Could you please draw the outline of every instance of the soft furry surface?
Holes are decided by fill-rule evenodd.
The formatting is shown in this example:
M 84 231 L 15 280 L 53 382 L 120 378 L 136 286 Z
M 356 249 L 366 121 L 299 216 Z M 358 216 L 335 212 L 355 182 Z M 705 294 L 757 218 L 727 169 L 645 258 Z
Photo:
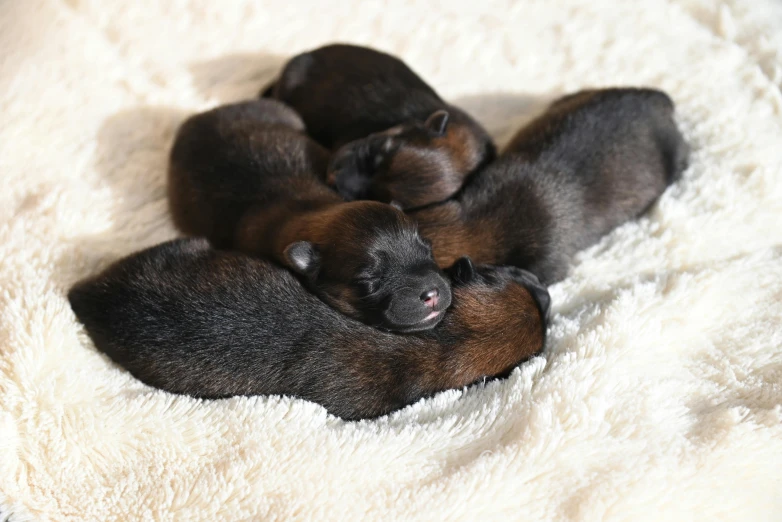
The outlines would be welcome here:
M 627 2 L 583 0 L 518 2 L 413 3 L 319 2 L 8 1 L 0 3 L 0 165 L 3 184 L 0 207 L 0 512 L 13 520 L 781 520 L 782 511 L 782 4 L 697 0 Z M 554 314 L 546 352 L 503 381 L 443 394 L 374 422 L 343 423 L 313 404 L 284 398 L 241 398 L 206 403 L 145 388 L 94 350 L 69 308 L 64 295 L 70 284 L 128 253 L 175 236 L 164 198 L 165 157 L 177 124 L 190 112 L 254 95 L 289 55 L 334 40 L 365 43 L 399 54 L 443 95 L 473 112 L 502 143 L 515 128 L 559 94 L 587 86 L 650 85 L 670 91 L 694 151 L 691 167 L 645 219 L 622 227 L 579 258 L 569 278 L 553 288 Z

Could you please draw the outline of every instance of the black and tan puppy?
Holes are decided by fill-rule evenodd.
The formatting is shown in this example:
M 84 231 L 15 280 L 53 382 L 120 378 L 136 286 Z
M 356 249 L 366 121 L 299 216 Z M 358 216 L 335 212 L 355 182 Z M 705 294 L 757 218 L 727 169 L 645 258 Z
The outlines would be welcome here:
M 68 294 L 71 306 L 98 348 L 146 384 L 172 392 L 204 398 L 219 398 L 240 395 L 289 395 L 319 403 L 333 414 L 346 419 L 378 417 L 442 390 L 463 387 L 486 377 L 503 376 L 521 362 L 542 351 L 549 295 L 532 275 L 514 268 L 474 267 L 468 258 L 460 260 L 449 270 L 453 278 L 453 305 L 437 328 L 404 336 L 377 330 L 343 316 L 310 294 L 289 272 L 269 262 L 234 252 L 212 250 L 204 239 L 183 239 L 162 244 L 119 261 L 96 277 L 76 285 Z
M 396 201 L 404 208 L 412 208 L 446 200 L 459 190 L 469 175 L 493 159 L 496 154 L 492 140 L 480 124 L 463 111 L 447 103 L 402 61 L 388 54 L 364 47 L 335 43 L 298 55 L 288 62 L 277 80 L 263 91 L 263 95 L 281 100 L 295 109 L 302 117 L 311 136 L 325 147 L 336 151 L 329 170 L 329 180 L 346 199 L 373 199 L 386 202 Z
M 170 157 L 168 188 L 170 206 L 176 225 L 185 233 L 206 237 L 217 247 L 235 249 L 251 254 L 271 257 L 298 273 L 321 298 L 345 314 L 371 325 L 395 331 L 406 332 L 430 328 L 440 321 L 451 300 L 449 283 L 434 262 L 430 245 L 420 238 L 414 221 L 399 210 L 387 204 L 370 201 L 345 202 L 322 182 L 329 153 L 302 133 L 304 126 L 294 111 L 275 100 L 256 100 L 221 107 L 190 117 L 179 129 Z
M 496 161 L 474 176 L 457 199 L 411 214 L 417 219 L 422 235 L 432 241 L 436 260 L 442 266 L 447 266 L 465 254 L 480 263 L 513 265 L 533 272 L 547 285 L 565 277 L 572 256 L 614 228 L 646 211 L 686 167 L 689 149 L 674 121 L 674 103 L 665 93 L 650 89 L 617 88 L 585 91 L 565 97 L 552 104 L 548 111 L 519 132 Z

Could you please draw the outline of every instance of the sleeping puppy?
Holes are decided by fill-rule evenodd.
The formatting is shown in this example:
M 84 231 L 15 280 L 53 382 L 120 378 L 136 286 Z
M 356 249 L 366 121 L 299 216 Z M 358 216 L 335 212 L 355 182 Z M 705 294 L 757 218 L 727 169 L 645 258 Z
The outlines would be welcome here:
M 206 398 L 219 398 L 240 395 L 289 395 L 322 404 L 330 413 L 348 420 L 378 417 L 446 389 L 463 387 L 485 378 L 504 376 L 523 361 L 539 353 L 543 348 L 549 295 L 533 275 L 514 268 L 475 266 L 466 258 L 460 260 L 448 271 L 453 279 L 453 305 L 437 328 L 409 335 L 392 334 L 368 327 L 341 315 L 305 290 L 295 276 L 271 263 L 237 253 L 211 249 L 205 240 L 191 238 L 168 242 L 122 259 L 94 278 L 77 284 L 68 294 L 69 303 L 98 348 L 144 383 L 171 392 Z
M 329 154 L 304 134 L 304 125 L 294 111 L 275 100 L 254 100 L 220 107 L 194 116 L 185 121 L 177 133 L 170 157 L 168 176 L 168 197 L 175 224 L 185 233 L 208 238 L 215 246 L 272 258 L 297 273 L 318 296 L 342 313 L 371 325 L 399 332 L 408 332 L 431 328 L 441 320 L 451 300 L 449 283 L 434 262 L 430 245 L 422 240 L 412 219 L 391 205 L 369 201 L 345 202 L 322 182 Z
M 324 146 L 336 152 L 329 168 L 328 180 L 347 199 L 372 199 L 385 202 L 395 201 L 403 208 L 412 208 L 446 200 L 458 191 L 467 177 L 496 157 L 495 148 L 487 132 L 465 112 L 443 101 L 437 93 L 400 60 L 388 54 L 364 47 L 336 43 L 298 55 L 288 62 L 277 80 L 263 91 L 262 95 L 280 100 L 294 108 L 302 117 L 311 136 Z
M 552 104 L 546 113 L 518 132 L 497 161 L 475 175 L 456 200 L 413 213 L 422 235 L 432 241 L 436 260 L 440 266 L 448 266 L 461 256 L 468 255 L 479 263 L 512 265 L 532 271 L 547 285 L 566 277 L 569 263 L 575 253 L 593 243 L 617 226 L 645 212 L 686 167 L 689 149 L 674 121 L 674 103 L 665 93 L 650 89 L 617 88 L 583 91 L 563 98 Z

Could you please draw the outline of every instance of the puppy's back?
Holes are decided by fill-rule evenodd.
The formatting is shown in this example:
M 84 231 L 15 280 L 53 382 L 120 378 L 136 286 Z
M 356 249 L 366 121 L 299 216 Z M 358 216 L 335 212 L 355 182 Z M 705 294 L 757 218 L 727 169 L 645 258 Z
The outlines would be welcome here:
M 328 153 L 304 134 L 304 124 L 294 111 L 276 100 L 257 100 L 224 106 L 192 116 L 183 123 L 176 136 L 170 155 L 168 175 L 168 192 L 170 207 L 175 223 L 185 233 L 207 237 L 219 244 L 231 243 L 239 221 L 249 206 L 268 204 L 283 196 L 290 197 L 291 193 L 317 191 L 328 193 L 323 183 L 328 162 Z
M 310 134 L 320 143 L 329 148 L 336 148 L 346 143 L 386 129 L 406 120 L 424 120 L 433 112 L 446 106 L 437 93 L 401 60 L 389 54 L 364 47 L 345 44 L 332 44 L 294 57 L 287 63 L 275 84 L 267 88 L 261 95 L 274 97 L 296 108 L 306 123 Z M 340 129 L 337 142 L 334 129 Z M 328 114 L 327 121 L 322 114 Z
M 274 391 L 278 393 L 294 392 L 286 387 L 286 376 L 276 371 L 297 364 L 305 365 L 306 353 L 319 347 L 306 345 L 307 336 L 301 334 L 326 322 L 338 325 L 344 319 L 303 289 L 293 276 L 267 262 L 214 249 L 204 239 L 183 239 L 163 244 L 121 260 L 97 277 L 78 284 L 67 294 L 71 306 L 98 348 L 142 381 L 168 391 L 206 397 L 217 397 Z
M 594 241 L 615 226 L 644 212 L 671 183 L 678 179 L 687 165 L 689 147 L 677 127 L 674 117 L 674 104 L 668 95 L 659 90 L 636 88 L 616 88 L 584 91 L 563 98 L 553 103 L 548 112 L 518 133 L 504 151 L 503 156 L 532 162 L 541 170 L 564 171 L 562 179 L 573 187 L 573 199 L 584 206 L 585 233 L 581 241 L 576 242 L 579 249 Z M 563 192 L 560 182 L 556 189 Z
M 554 161 L 560 160 L 576 167 L 602 161 L 638 161 L 645 164 L 661 164 L 667 174 L 666 183 L 674 182 L 686 167 L 689 148 L 677 127 L 674 117 L 674 103 L 666 93 L 655 89 L 639 88 L 611 88 L 586 90 L 562 97 L 551 104 L 547 112 L 519 131 L 505 148 L 502 155 L 519 156 L 529 160 Z
M 440 352 L 426 352 L 425 340 L 385 333 L 346 318 L 305 290 L 292 274 L 270 262 L 229 251 L 213 250 L 205 239 L 191 238 L 168 242 L 124 258 L 94 278 L 77 284 L 67 295 L 72 308 L 97 348 L 144 383 L 169 392 L 211 399 L 247 395 L 287 395 L 317 402 L 334 414 L 347 419 L 379 416 L 425 396 L 427 391 L 416 385 L 424 370 L 412 362 L 417 357 L 436 357 Z

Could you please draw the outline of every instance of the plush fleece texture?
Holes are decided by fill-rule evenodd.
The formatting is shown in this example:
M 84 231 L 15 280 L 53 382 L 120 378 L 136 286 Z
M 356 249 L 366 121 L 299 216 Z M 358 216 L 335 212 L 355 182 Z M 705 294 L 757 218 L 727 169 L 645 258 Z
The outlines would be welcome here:
M 0 520 L 108 521 L 113 520 L 408 520 L 761 521 L 782 518 L 782 3 L 723 0 L 412 2 L 235 1 L 229 2 L 54 0 L 10 0 L 0 3 L 0 464 Z M 334 40 L 368 44 L 400 55 L 447 99 L 473 113 L 502 144 L 515 129 L 560 94 L 593 86 L 644 85 L 666 89 L 677 103 L 679 121 L 693 149 L 691 166 L 644 219 L 624 225 L 577 258 L 569 278 L 552 288 L 554 304 L 546 351 L 503 380 L 444 393 L 374 422 L 345 423 L 314 404 L 277 396 L 208 401 L 170 395 L 144 386 L 95 350 L 67 304 L 66 289 L 124 255 L 176 236 L 164 199 L 166 158 L 177 125 L 192 112 L 255 95 L 290 55 Z

